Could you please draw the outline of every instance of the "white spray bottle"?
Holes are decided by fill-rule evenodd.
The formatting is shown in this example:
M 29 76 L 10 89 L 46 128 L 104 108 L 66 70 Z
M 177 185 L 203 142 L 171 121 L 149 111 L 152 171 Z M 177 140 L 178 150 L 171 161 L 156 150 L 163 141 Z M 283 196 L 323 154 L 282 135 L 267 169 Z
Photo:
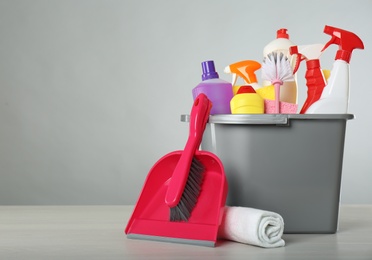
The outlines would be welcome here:
M 349 96 L 349 84 L 350 78 L 349 73 L 349 64 L 352 52 L 355 49 L 365 49 L 362 41 L 358 36 L 351 32 L 341 29 L 329 26 L 326 25 L 323 32 L 332 36 L 331 40 L 324 46 L 323 51 L 331 44 L 335 44 L 339 45 L 339 49 L 336 54 L 335 61 L 332 68 L 330 78 L 328 79 L 328 83 L 325 87 L 319 100 L 315 102 L 306 110 L 306 114 L 345 114 L 348 112 Z

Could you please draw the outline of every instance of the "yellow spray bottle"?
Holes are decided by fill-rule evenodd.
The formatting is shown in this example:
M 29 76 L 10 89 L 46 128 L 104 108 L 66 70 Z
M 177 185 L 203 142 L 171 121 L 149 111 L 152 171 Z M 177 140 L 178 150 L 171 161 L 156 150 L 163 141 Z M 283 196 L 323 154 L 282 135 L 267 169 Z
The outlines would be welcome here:
M 245 84 L 251 85 L 254 89 L 257 89 L 261 87 L 257 82 L 257 77 L 256 79 L 255 71 L 261 68 L 261 64 L 259 62 L 252 60 L 244 60 L 228 65 L 224 70 L 225 73 L 232 74 L 232 83 L 234 96 L 236 94 L 240 86 L 235 85 L 239 76 L 241 78 L 244 80 Z

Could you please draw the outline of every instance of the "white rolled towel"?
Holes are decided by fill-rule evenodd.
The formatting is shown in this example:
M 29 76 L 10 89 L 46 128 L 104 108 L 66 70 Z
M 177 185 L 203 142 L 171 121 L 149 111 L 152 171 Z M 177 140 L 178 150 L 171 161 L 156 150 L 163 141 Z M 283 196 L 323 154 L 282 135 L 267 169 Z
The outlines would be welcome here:
M 219 237 L 221 238 L 238 242 L 266 248 L 281 247 L 285 245 L 285 242 L 282 238 L 284 227 L 284 222 L 282 217 L 278 213 L 245 207 L 230 207 L 226 206 L 224 209 L 224 213 L 222 222 L 219 228 Z

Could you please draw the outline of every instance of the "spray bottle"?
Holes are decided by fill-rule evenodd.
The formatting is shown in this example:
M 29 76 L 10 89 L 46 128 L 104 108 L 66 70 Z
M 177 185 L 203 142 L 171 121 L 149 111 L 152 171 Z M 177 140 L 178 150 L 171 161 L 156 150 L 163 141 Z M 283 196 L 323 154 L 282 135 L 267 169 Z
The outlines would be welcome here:
M 312 114 L 316 113 L 323 114 L 343 114 L 348 112 L 349 94 L 350 73 L 349 69 L 350 65 L 349 64 L 352 52 L 355 49 L 365 49 L 362 41 L 358 36 L 351 32 L 341 29 L 325 25 L 324 32 L 325 33 L 332 36 L 331 40 L 326 44 L 322 50 L 323 51 L 332 44 L 336 44 L 339 45 L 339 50 L 337 51 L 330 77 L 328 83 L 325 87 L 319 100 L 314 103 L 307 109 L 306 114 Z
M 293 60 L 290 56 L 289 49 L 290 47 L 296 45 L 291 41 L 289 40 L 289 36 L 286 29 L 282 28 L 277 31 L 277 38 L 265 46 L 263 52 L 263 56 L 266 57 L 273 52 L 282 52 L 290 61 Z M 297 91 L 297 81 L 296 74 L 294 74 L 294 81 L 288 81 L 283 83 L 285 84 L 281 87 L 280 94 L 280 101 L 285 102 L 297 104 L 297 100 L 298 96 Z M 263 86 L 267 86 L 271 85 L 271 81 L 262 80 Z M 295 64 L 291 64 L 293 70 L 294 65 Z
M 210 113 L 211 115 L 216 114 L 231 114 L 230 105 L 230 101 L 233 96 L 232 86 L 230 83 L 219 78 L 219 76 L 215 69 L 214 62 L 211 60 L 202 62 L 202 80 L 192 91 L 194 101 L 200 93 L 204 93 L 209 99 L 212 103 L 212 107 Z
M 306 80 L 306 84 L 308 88 L 307 93 L 307 98 L 304 103 L 300 112 L 300 114 L 304 114 L 309 107 L 320 98 L 323 90 L 326 85 L 326 81 L 321 68 L 319 59 L 322 53 L 323 47 L 324 49 L 324 44 L 314 44 L 310 45 L 294 46 L 290 47 L 289 51 L 291 55 L 297 56 L 296 61 L 295 67 L 293 72 L 296 73 L 302 60 L 306 60 L 306 64 L 307 68 L 305 75 Z
M 232 74 L 232 83 L 234 95 L 236 94 L 239 88 L 240 87 L 235 85 L 239 76 L 241 78 L 243 79 L 245 84 L 252 86 L 255 90 L 261 87 L 258 83 L 255 73 L 255 71 L 261 68 L 261 64 L 259 62 L 252 60 L 244 60 L 239 62 L 238 62 L 228 65 L 230 66 L 225 67 L 224 72 L 230 74 Z

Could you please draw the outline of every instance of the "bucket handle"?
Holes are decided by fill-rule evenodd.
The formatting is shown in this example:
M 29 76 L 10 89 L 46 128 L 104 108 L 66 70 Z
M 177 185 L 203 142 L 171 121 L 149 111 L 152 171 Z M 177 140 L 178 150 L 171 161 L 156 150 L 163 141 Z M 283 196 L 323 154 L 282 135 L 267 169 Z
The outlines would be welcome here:
M 288 114 L 265 114 L 264 116 L 260 115 L 237 114 L 233 115 L 224 115 L 214 115 L 209 117 L 209 123 L 222 124 L 239 124 L 262 125 L 268 125 L 289 126 Z M 189 122 L 189 115 L 181 115 L 181 122 Z

